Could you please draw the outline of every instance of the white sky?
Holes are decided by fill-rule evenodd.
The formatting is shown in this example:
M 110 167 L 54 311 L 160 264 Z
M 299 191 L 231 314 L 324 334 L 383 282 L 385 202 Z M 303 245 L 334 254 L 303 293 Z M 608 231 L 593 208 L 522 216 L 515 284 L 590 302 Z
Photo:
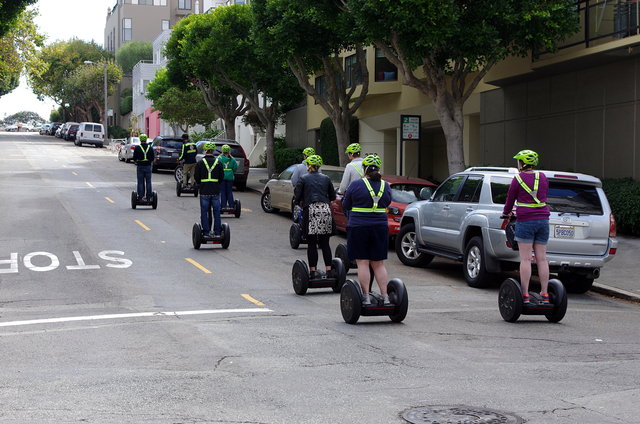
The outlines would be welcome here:
M 39 0 L 36 6 L 39 10 L 40 14 L 36 20 L 40 33 L 47 37 L 45 44 L 50 44 L 58 40 L 67 40 L 74 37 L 88 41 L 94 40 L 101 46 L 104 41 L 104 31 L 107 9 L 116 4 L 116 0 Z M 56 107 L 52 100 L 42 102 L 38 100 L 22 77 L 20 86 L 10 93 L 0 97 L 0 119 L 20 111 L 33 111 L 40 114 L 44 119 L 48 121 L 50 111 Z

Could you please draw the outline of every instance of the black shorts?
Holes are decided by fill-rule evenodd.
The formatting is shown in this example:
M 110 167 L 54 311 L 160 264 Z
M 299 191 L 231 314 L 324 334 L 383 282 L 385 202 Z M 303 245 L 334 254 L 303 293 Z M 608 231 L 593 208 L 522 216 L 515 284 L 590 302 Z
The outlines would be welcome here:
M 347 233 L 347 248 L 349 259 L 353 260 L 360 259 L 366 259 L 374 261 L 387 260 L 389 242 L 388 239 L 388 226 L 376 225 L 374 226 L 362 226 L 350 227 Z

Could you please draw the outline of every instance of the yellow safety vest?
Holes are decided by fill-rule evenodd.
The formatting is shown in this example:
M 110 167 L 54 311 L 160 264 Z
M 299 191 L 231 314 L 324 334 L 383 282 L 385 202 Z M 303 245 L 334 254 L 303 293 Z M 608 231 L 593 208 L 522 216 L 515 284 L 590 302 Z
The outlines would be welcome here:
M 185 148 L 187 148 L 186 153 L 194 153 L 198 151 L 195 148 L 195 143 L 191 142 L 183 144 L 183 145 L 180 157 L 179 158 L 180 161 L 184 155 L 185 151 Z
M 145 148 L 141 146 L 143 145 L 140 145 L 141 150 L 143 151 L 144 157 L 143 161 L 148 161 L 147 156 L 147 154 L 151 146 L 149 145 L 147 145 L 147 150 L 143 149 Z
M 362 167 L 362 161 L 360 161 L 356 163 L 350 163 L 355 169 L 358 174 L 359 174 L 361 178 L 364 177 L 364 171 Z M 361 166 L 358 166 L 359 165 Z
M 351 208 L 352 212 L 380 213 L 386 213 L 386 208 L 378 208 L 378 203 L 384 192 L 385 184 L 384 180 L 381 180 L 381 183 L 379 191 L 376 196 L 373 190 L 368 179 L 366 178 L 362 178 L 373 200 L 373 205 L 369 208 L 365 208 L 355 207 Z
M 516 202 L 516 206 L 537 208 L 538 207 L 542 207 L 546 206 L 546 203 L 542 202 L 537 198 L 537 194 L 539 182 L 539 172 L 536 171 L 534 174 L 535 177 L 534 182 L 534 188 L 532 189 L 526 185 L 526 184 L 522 179 L 519 174 L 515 176 L 521 187 L 530 195 L 531 195 L 535 203 L 526 203 Z
M 213 164 L 210 169 L 208 162 L 203 157 L 203 162 L 204 162 L 208 172 L 208 178 L 206 179 L 202 179 L 201 182 L 217 182 L 220 180 L 211 178 L 211 174 L 218 162 L 218 158 L 216 158 Z

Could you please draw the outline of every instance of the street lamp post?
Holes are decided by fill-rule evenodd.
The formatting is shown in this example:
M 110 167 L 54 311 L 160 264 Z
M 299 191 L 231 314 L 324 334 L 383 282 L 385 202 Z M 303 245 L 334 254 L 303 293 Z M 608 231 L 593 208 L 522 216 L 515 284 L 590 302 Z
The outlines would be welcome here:
M 104 121 L 103 123 L 105 135 L 105 142 L 108 138 L 108 112 L 107 97 L 108 93 L 107 88 L 107 64 L 108 63 L 104 62 Z M 94 61 L 85 60 L 83 64 L 96 64 Z

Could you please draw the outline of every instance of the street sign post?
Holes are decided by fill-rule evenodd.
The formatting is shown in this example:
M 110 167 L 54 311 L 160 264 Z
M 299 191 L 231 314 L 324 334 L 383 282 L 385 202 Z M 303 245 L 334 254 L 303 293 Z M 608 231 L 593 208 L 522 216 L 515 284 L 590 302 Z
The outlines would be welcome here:
M 399 175 L 402 175 L 403 171 L 403 142 L 408 141 L 420 141 L 421 133 L 421 115 L 401 115 L 401 128 L 400 151 L 400 166 Z

